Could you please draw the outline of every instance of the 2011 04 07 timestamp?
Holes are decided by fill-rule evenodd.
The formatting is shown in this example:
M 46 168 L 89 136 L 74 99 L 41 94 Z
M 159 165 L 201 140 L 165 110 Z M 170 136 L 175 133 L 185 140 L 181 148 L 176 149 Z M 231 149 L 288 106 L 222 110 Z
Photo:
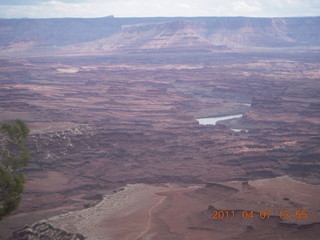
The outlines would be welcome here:
M 272 215 L 273 216 L 277 216 L 281 219 L 288 219 L 293 218 L 302 220 L 308 218 L 308 214 L 307 211 L 302 210 L 298 211 L 286 211 L 288 210 L 280 211 L 275 211 L 267 210 L 258 212 L 252 211 L 243 210 L 241 211 L 237 210 L 237 215 L 235 210 L 216 210 L 211 212 L 213 213 L 212 218 L 212 219 L 217 220 L 228 219 L 232 219 L 239 218 L 244 220 L 252 218 L 263 219 L 270 219 Z

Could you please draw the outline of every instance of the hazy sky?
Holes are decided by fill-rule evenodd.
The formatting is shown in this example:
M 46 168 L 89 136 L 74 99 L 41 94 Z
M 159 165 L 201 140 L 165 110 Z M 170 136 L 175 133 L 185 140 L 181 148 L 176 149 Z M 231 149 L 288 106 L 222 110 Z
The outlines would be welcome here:
M 5 18 L 19 18 L 23 17 L 36 18 L 71 17 L 101 17 L 111 15 L 118 17 L 139 17 L 162 16 L 240 16 L 263 17 L 279 17 L 302 16 L 320 16 L 320 0 L 0 0 L 0 17 Z

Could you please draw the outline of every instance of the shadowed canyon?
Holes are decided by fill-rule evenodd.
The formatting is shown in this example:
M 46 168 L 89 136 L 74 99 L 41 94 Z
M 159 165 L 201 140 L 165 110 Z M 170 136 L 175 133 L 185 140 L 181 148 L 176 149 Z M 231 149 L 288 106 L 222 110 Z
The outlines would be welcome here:
M 0 122 L 20 118 L 26 121 L 31 130 L 28 146 L 32 157 L 30 164 L 23 171 L 26 175 L 26 186 L 20 208 L 0 223 L 0 239 L 42 239 L 46 236 L 52 239 L 151 239 L 155 240 L 232 239 L 320 239 L 320 161 L 320 17 L 292 18 L 255 18 L 233 17 L 181 18 L 121 18 L 107 17 L 94 19 L 0 19 Z M 226 116 L 239 116 L 207 125 L 199 124 L 198 119 Z

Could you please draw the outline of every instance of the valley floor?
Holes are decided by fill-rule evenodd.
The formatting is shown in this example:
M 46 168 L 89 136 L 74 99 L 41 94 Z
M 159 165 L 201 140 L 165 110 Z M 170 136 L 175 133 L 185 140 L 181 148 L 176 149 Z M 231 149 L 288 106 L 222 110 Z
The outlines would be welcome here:
M 0 223 L 0 237 L 7 237 L 26 224 L 31 224 L 45 218 L 54 226 L 72 232 L 80 233 L 92 239 L 176 239 L 315 239 L 319 231 L 319 203 L 320 165 L 319 161 L 320 145 L 320 72 L 319 51 L 315 50 L 288 51 L 240 52 L 220 50 L 209 51 L 180 51 L 174 52 L 148 51 L 88 56 L 55 56 L 4 58 L 0 59 L 0 121 L 21 118 L 29 124 L 31 131 L 28 145 L 33 159 L 24 171 L 26 175 L 26 186 L 20 208 Z M 200 125 L 196 119 L 234 115 L 242 114 L 241 118 L 225 120 L 214 125 Z M 220 219 L 213 220 L 213 211 L 224 211 Z M 260 219 L 260 215 L 268 214 L 271 210 L 269 219 Z M 107 195 L 98 205 L 94 206 L 103 196 Z M 241 218 L 248 213 L 247 219 Z

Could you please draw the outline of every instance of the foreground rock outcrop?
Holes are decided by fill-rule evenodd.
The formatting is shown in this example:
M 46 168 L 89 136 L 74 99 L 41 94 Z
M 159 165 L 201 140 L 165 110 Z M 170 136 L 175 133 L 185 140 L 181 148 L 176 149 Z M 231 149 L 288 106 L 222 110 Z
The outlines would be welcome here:
M 60 229 L 56 228 L 53 227 L 53 226 L 46 222 L 40 222 L 30 226 L 28 226 L 23 229 L 16 231 L 10 239 L 11 240 L 64 240 L 84 240 L 85 238 L 83 235 L 79 234 L 69 233 Z

